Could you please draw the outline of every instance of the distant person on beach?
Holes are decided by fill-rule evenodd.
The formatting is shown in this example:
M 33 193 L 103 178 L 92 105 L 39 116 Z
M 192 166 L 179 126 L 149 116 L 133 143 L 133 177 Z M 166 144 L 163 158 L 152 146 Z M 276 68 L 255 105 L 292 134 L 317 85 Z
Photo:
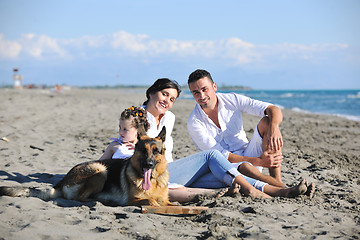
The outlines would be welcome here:
M 151 137 L 155 137 L 165 125 L 166 129 L 166 137 L 165 144 L 167 161 L 169 162 L 168 167 L 170 174 L 170 181 L 169 190 L 170 200 L 182 202 L 191 201 L 196 194 L 206 193 L 211 189 L 216 189 L 229 187 L 230 193 L 239 191 L 246 196 L 257 198 L 268 198 L 271 196 L 294 197 L 303 194 L 311 195 L 314 190 L 314 185 L 309 183 L 305 180 L 301 181 L 296 187 L 289 188 L 270 185 L 265 182 L 244 176 L 217 150 L 212 150 L 202 151 L 196 154 L 174 161 L 171 156 L 173 147 L 173 141 L 171 134 L 175 120 L 175 115 L 169 111 L 179 96 L 181 91 L 180 87 L 176 82 L 163 77 L 154 82 L 154 84 L 147 89 L 146 94 L 147 99 L 142 106 L 147 112 L 147 118 L 150 124 L 147 134 Z M 282 146 L 282 141 L 277 136 L 276 140 L 281 141 L 277 145 L 272 147 L 279 150 Z M 278 168 L 281 161 L 281 155 L 277 159 Z M 250 173 L 254 169 L 249 169 Z M 172 186 L 173 182 L 177 185 Z M 274 154 L 269 153 L 272 157 Z
M 188 80 L 188 85 L 191 92 L 197 103 L 190 115 L 187 122 L 187 129 L 194 143 L 199 151 L 211 149 L 215 149 L 221 152 L 223 156 L 231 162 L 243 174 L 247 176 L 270 184 L 276 186 L 285 186 L 282 181 L 281 174 L 282 151 L 283 141 L 279 126 L 282 121 L 282 113 L 280 109 L 272 104 L 252 99 L 248 97 L 234 93 L 217 93 L 217 85 L 213 80 L 210 73 L 205 70 L 198 69 L 190 74 Z M 262 118 L 258 124 L 250 141 L 248 141 L 243 125 L 242 113 L 252 114 Z M 269 169 L 270 176 L 262 174 L 263 166 Z
M 149 124 L 146 117 L 146 112 L 144 109 L 137 107 L 131 107 L 122 111 L 119 121 L 119 134 L 118 138 L 113 138 L 113 140 L 109 145 L 100 159 L 121 159 L 129 157 L 134 154 L 135 145 L 138 140 L 138 133 L 145 133 L 149 128 Z

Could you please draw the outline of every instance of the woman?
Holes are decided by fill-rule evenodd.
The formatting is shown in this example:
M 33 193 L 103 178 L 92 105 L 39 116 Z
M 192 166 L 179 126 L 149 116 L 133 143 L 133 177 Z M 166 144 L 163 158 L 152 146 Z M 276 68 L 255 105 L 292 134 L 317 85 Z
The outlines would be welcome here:
M 270 198 L 270 196 L 294 197 L 301 194 L 312 194 L 314 190 L 314 185 L 309 185 L 306 180 L 301 181 L 297 186 L 290 188 L 284 188 L 273 186 L 263 182 L 241 175 L 235 167 L 219 152 L 215 150 L 204 151 L 178 160 L 174 162 L 172 157 L 173 141 L 171 134 L 175 120 L 175 115 L 169 111 L 181 93 L 181 89 L 177 83 L 166 78 L 156 80 L 154 84 L 147 89 L 146 94 L 147 99 L 144 103 L 142 107 L 147 110 L 147 117 L 150 124 L 150 127 L 147 133 L 150 137 L 156 137 L 164 125 L 167 132 L 165 143 L 167 161 L 169 162 L 168 168 L 170 173 L 170 182 L 182 185 L 182 187 L 174 187 L 171 183 L 169 189 L 170 200 L 182 202 L 191 200 L 195 194 L 213 191 L 208 189 L 213 189 L 232 186 L 232 189 L 240 189 L 240 192 L 247 196 L 258 198 Z

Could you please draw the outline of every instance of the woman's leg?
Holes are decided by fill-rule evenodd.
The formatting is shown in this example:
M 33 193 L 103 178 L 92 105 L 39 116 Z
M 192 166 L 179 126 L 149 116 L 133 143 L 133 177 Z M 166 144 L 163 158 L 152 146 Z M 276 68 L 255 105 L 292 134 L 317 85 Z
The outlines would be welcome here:
M 198 187 L 206 187 L 209 183 L 213 183 L 211 180 L 211 176 L 215 176 L 218 180 L 220 182 L 227 184 L 227 186 L 231 186 L 235 184 L 240 185 L 240 192 L 247 196 L 258 198 L 258 197 L 265 198 L 269 198 L 270 196 L 263 193 L 264 187 L 267 183 L 245 176 L 241 175 L 233 165 L 218 151 L 214 151 L 211 155 L 209 155 L 208 163 L 211 174 L 207 174 L 197 179 L 192 185 Z
M 224 183 L 226 182 L 219 180 L 209 169 L 209 172 L 201 176 L 200 176 L 196 179 L 189 185 L 188 185 L 189 187 L 198 188 L 206 188 L 215 189 L 229 187 L 229 183 Z
M 215 151 L 209 150 L 192 155 L 188 157 L 177 160 L 168 164 L 168 169 L 170 173 L 170 178 L 169 183 L 175 183 L 180 184 L 188 187 L 176 188 L 169 188 L 169 195 L 170 201 L 177 201 L 181 203 L 193 201 L 196 197 L 200 195 L 213 196 L 220 197 L 226 194 L 234 194 L 240 190 L 235 186 L 229 189 L 217 189 L 220 188 L 227 187 L 227 184 L 220 181 L 212 174 L 209 168 L 209 160 Z M 201 178 L 206 179 L 206 184 L 202 185 L 200 189 L 195 186 L 192 186 L 192 184 Z
M 252 185 L 259 185 L 261 189 L 265 184 L 261 185 L 261 182 L 250 178 L 244 178 L 237 170 L 219 151 L 213 150 L 209 150 L 178 160 L 169 164 L 170 178 L 170 182 L 181 184 L 185 186 L 195 186 L 205 188 L 214 188 L 210 184 L 218 182 L 226 184 L 226 186 L 231 186 L 234 184 L 240 185 L 240 190 L 244 195 L 254 197 L 269 197 L 268 195 L 254 188 Z M 203 177 L 208 181 L 201 181 Z M 254 182 L 251 184 L 248 182 Z
M 226 188 L 222 189 L 211 189 L 197 188 L 181 187 L 179 188 L 169 188 L 169 200 L 172 201 L 176 201 L 180 203 L 190 202 L 195 200 L 196 198 L 200 196 L 215 197 L 221 197 L 228 194 L 229 195 L 235 194 L 237 192 L 230 192 L 232 191 Z
M 240 174 L 234 166 L 229 162 L 225 158 L 221 153 L 215 150 L 207 150 L 172 162 L 168 164 L 168 169 L 170 173 L 170 178 L 169 182 L 174 183 L 180 184 L 186 186 L 190 186 L 202 177 L 206 176 L 209 183 L 209 185 L 202 186 L 202 188 L 215 188 L 227 186 L 231 186 L 233 181 L 234 177 Z M 211 183 L 217 183 L 221 183 L 223 184 L 214 187 Z

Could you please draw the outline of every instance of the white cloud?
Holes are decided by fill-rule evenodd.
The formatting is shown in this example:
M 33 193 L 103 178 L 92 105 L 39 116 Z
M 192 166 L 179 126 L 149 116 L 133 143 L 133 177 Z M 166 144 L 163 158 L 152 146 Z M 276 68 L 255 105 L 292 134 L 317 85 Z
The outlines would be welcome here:
M 258 45 L 244 41 L 238 38 L 233 38 L 217 40 L 183 41 L 172 39 L 159 40 L 153 39 L 145 34 L 139 34 L 135 35 L 124 31 L 121 31 L 110 35 L 100 36 L 85 36 L 75 39 L 67 39 L 63 40 L 55 39 L 45 35 L 24 34 L 19 41 L 8 41 L 0 34 L 0 57 L 5 58 L 14 58 L 23 56 L 29 56 L 36 59 L 61 58 L 67 59 L 71 57 L 73 58 L 96 57 L 112 57 L 133 56 L 142 58 L 151 61 L 151 58 L 167 57 L 176 58 L 183 58 L 191 60 L 196 59 L 201 59 L 213 61 L 220 61 L 229 65 L 244 65 L 262 63 L 272 63 L 275 58 L 277 62 L 292 59 L 301 59 L 305 61 L 309 61 L 317 58 L 319 54 L 341 50 L 348 48 L 347 44 L 309 44 L 311 45 L 289 43 L 270 45 Z
M 60 44 L 64 45 L 65 48 L 69 46 L 71 46 L 78 49 L 86 49 L 87 47 L 92 48 L 98 48 L 103 47 L 106 41 L 105 37 L 103 36 L 83 36 L 77 39 L 70 39 L 59 41 Z
M 39 36 L 32 34 L 24 34 L 21 39 L 20 42 L 23 47 L 23 51 L 25 52 L 31 56 L 37 59 L 42 59 L 51 56 L 67 57 L 67 53 L 66 50 L 62 48 L 58 42 L 58 40 L 51 38 L 45 35 L 41 35 Z
M 148 58 L 166 56 L 180 57 L 201 58 L 214 59 L 212 58 L 222 59 L 226 59 L 237 64 L 249 63 L 253 61 L 257 58 L 257 54 L 256 54 L 250 50 L 254 48 L 253 44 L 244 42 L 240 39 L 234 38 L 223 40 L 213 41 L 209 40 L 191 41 L 181 41 L 173 39 L 155 40 L 146 35 L 134 35 L 121 31 L 122 32 L 112 34 L 111 45 L 119 54 L 141 56 Z
M 111 44 L 114 49 L 116 49 L 120 48 L 130 52 L 137 53 L 141 52 L 143 53 L 147 51 L 148 50 L 149 40 L 148 36 L 143 34 L 137 35 L 133 35 L 124 31 L 120 31 L 122 32 L 115 33 L 112 35 L 113 39 L 111 40 Z
M 31 34 L 23 34 L 20 40 L 16 41 L 11 41 L 4 39 L 4 35 L 0 34 L 0 57 L 4 59 L 12 59 L 21 57 L 26 55 L 36 59 L 46 59 L 53 56 L 62 58 L 69 57 L 69 55 L 65 49 L 60 45 L 58 40 L 49 37 L 45 35 L 38 36 L 30 33 Z
M 17 58 L 22 49 L 22 46 L 17 42 L 5 40 L 3 34 L 0 34 L 0 58 L 11 59 Z

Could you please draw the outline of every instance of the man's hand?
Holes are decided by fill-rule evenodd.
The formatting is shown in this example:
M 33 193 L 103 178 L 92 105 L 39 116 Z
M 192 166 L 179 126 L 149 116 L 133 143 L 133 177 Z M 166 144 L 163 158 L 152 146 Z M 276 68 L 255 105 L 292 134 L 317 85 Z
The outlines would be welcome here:
M 274 152 L 270 150 L 266 150 L 268 151 L 264 151 L 262 155 L 260 157 L 261 161 L 261 165 L 260 166 L 268 168 L 273 168 L 280 167 L 283 157 L 281 151 Z
M 273 152 L 277 152 L 282 150 L 283 144 L 282 136 L 280 131 L 279 126 L 270 126 L 270 128 L 267 135 L 268 149 L 269 150 Z

